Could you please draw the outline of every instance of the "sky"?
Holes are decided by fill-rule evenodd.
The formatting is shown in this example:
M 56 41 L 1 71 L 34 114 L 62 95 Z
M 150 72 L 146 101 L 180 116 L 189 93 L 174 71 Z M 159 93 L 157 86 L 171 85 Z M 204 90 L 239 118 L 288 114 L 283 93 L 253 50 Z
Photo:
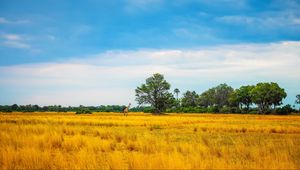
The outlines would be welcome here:
M 254 85 L 260 82 L 276 82 L 285 89 L 288 95 L 283 104 L 295 105 L 295 95 L 300 93 L 300 0 L 121 0 L 42 0 L 0 0 L 0 104 L 25 104 L 77 106 L 82 105 L 104 105 L 115 104 L 126 105 L 130 102 L 136 105 L 135 98 L 135 89 L 154 73 L 162 73 L 171 85 L 171 90 L 178 87 L 182 93 L 188 90 L 195 90 L 198 94 L 221 83 L 226 83 L 234 88 L 238 88 L 243 85 Z

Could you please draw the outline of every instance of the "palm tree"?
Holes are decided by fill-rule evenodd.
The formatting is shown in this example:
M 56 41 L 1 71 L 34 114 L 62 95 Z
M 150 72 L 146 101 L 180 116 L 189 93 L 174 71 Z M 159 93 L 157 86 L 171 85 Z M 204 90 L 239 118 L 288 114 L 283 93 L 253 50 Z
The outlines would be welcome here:
M 178 95 L 180 92 L 180 91 L 177 87 L 176 89 L 175 87 L 174 92 L 176 95 L 177 101 L 178 99 Z

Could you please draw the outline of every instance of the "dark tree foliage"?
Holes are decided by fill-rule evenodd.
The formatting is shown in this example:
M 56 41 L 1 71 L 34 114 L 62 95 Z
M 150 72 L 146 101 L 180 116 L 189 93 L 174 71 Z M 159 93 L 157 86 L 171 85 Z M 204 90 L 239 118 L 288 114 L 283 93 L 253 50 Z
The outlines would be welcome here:
M 234 91 L 233 88 L 224 83 L 210 89 L 204 92 L 200 95 L 200 105 L 206 107 L 216 106 L 219 109 L 225 106 L 229 106 L 230 104 L 230 97 Z
M 282 103 L 282 101 L 287 95 L 282 87 L 281 89 L 277 83 L 270 82 L 272 83 L 258 83 L 250 92 L 253 103 L 257 104 L 259 112 L 264 114 L 270 111 L 270 107 L 273 105 L 275 110 L 275 106 L 283 104 Z
M 256 86 L 247 85 L 249 86 L 241 86 L 238 90 L 237 88 L 235 92 L 237 104 L 238 102 L 240 106 L 240 110 L 241 108 L 242 110 L 244 105 L 246 108 L 246 112 L 248 112 L 251 104 L 253 103 L 250 91 Z
M 181 91 L 177 88 L 174 89 L 174 93 L 176 96 L 176 100 L 178 100 L 178 95 L 180 92 Z
M 221 84 L 216 87 L 215 88 L 215 94 L 214 98 L 216 106 L 219 108 L 221 108 L 225 106 L 229 106 L 230 102 L 229 104 L 229 99 L 234 90 L 231 86 L 229 86 L 226 84 Z
M 199 97 L 199 102 L 200 106 L 207 107 L 213 106 L 215 104 L 214 99 L 215 93 L 215 89 L 213 88 L 210 89 L 202 93 Z
M 136 101 L 137 101 L 139 105 L 144 104 L 150 104 L 154 109 L 154 113 L 159 113 L 163 112 L 166 108 L 171 107 L 174 102 L 174 96 L 169 92 L 170 86 L 170 84 L 165 80 L 163 75 L 157 73 L 152 76 L 146 79 L 146 83 L 142 85 L 135 90 L 136 94 Z
M 187 92 L 183 93 L 183 96 L 181 100 L 183 108 L 184 107 L 194 107 L 198 106 L 199 100 L 199 95 L 194 91 L 185 91 Z
M 181 99 L 177 99 L 180 92 L 177 88 L 173 91 L 176 96 L 176 100 L 170 91 L 170 84 L 165 80 L 163 75 L 159 74 L 154 74 L 154 75 L 146 79 L 146 82 L 136 89 L 136 100 L 140 106 L 130 108 L 130 112 L 160 113 L 164 112 L 191 113 L 242 113 L 257 114 L 255 113 L 263 114 L 270 113 L 283 115 L 298 112 L 290 105 L 286 105 L 282 107 L 277 107 L 282 105 L 282 101 L 287 95 L 284 89 L 280 87 L 277 83 L 259 83 L 255 85 L 246 85 L 234 90 L 232 87 L 224 83 L 205 91 L 199 95 L 194 91 L 186 91 Z M 59 105 L 42 106 L 34 105 L 20 105 L 15 104 L 11 105 L 0 105 L 0 112 L 74 112 L 77 114 L 90 114 L 94 112 L 122 112 L 126 106 L 122 105 L 115 105 L 85 106 L 81 105 L 77 107 L 70 106 L 66 107 Z M 297 94 L 295 103 L 300 105 L 300 94 Z M 141 106 L 142 104 L 146 104 L 146 106 Z
M 295 102 L 296 104 L 300 104 L 300 94 L 299 94 L 297 95 L 296 96 L 296 101 Z

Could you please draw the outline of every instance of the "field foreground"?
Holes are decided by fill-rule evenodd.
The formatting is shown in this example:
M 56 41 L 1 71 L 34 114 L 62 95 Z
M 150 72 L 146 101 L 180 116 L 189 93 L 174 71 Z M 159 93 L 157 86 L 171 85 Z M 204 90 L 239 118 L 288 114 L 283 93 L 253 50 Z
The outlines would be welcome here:
M 90 115 L 76 115 L 72 113 L 0 113 L 0 169 L 149 169 L 218 169 L 222 168 L 229 169 L 300 169 L 300 116 L 235 115 L 231 114 L 171 114 L 163 116 L 157 116 L 141 113 L 131 113 L 126 117 L 118 113 L 98 113 Z

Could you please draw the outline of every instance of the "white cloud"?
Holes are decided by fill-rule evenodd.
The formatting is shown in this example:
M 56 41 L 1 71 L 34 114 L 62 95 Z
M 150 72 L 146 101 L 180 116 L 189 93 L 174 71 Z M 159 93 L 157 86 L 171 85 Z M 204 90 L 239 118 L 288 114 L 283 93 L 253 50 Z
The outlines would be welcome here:
M 13 48 L 26 49 L 28 49 L 32 47 L 28 44 L 18 41 L 4 41 L 2 44 L 5 46 Z
M 14 20 L 10 20 L 6 18 L 2 17 L 0 17 L 0 24 L 27 24 L 32 22 L 29 20 L 24 19 Z
M 2 45 L 8 47 L 12 48 L 25 49 L 30 49 L 31 47 L 31 45 L 26 42 L 25 42 L 26 40 L 27 39 L 22 36 L 17 34 L 6 34 L 6 33 L 1 35 L 2 39 L 3 39 L 5 40 L 1 42 Z
M 183 91 L 187 89 L 196 90 L 200 92 L 214 85 L 225 82 L 236 87 L 246 84 L 253 84 L 263 81 L 273 81 L 277 82 L 285 88 L 293 95 L 298 90 L 296 85 L 300 83 L 300 74 L 299 70 L 300 60 L 300 42 L 287 41 L 285 42 L 262 44 L 252 44 L 226 45 L 210 47 L 205 47 L 197 49 L 168 49 L 162 50 L 146 49 L 127 51 L 111 51 L 87 57 L 69 60 L 59 63 L 46 63 L 0 67 L 0 89 L 13 92 L 12 96 L 17 96 L 15 100 L 21 103 L 54 104 L 76 105 L 83 104 L 87 105 L 92 104 L 124 104 L 134 101 L 134 89 L 143 82 L 148 77 L 157 72 L 164 74 L 167 80 L 171 83 L 173 88 L 178 87 Z M 27 95 L 20 95 L 12 91 L 20 91 L 30 93 Z
M 295 12 L 289 11 L 283 11 L 279 12 L 275 12 L 277 13 L 271 12 L 267 12 L 259 14 L 256 16 L 244 16 L 240 15 L 226 16 L 216 17 L 215 20 L 219 22 L 228 23 L 226 24 L 244 25 L 253 26 L 253 27 L 270 28 L 284 27 L 291 26 L 299 26 L 300 24 L 299 20 L 300 20 L 299 14 Z
M 21 36 L 16 34 L 2 34 L 2 37 L 7 40 L 11 40 L 14 41 L 18 40 L 22 40 Z

